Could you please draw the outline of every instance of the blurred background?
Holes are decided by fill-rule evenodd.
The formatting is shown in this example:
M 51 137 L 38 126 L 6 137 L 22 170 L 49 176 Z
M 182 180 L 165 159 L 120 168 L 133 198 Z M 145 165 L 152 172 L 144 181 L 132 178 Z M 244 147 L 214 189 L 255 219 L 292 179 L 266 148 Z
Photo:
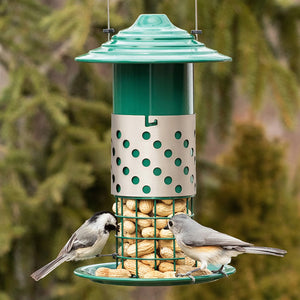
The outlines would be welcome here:
M 74 268 L 87 264 L 98 263 L 99 259 L 82 262 L 65 263 L 44 279 L 37 283 L 30 278 L 31 273 L 54 258 L 73 232 L 96 211 L 110 210 L 114 200 L 110 193 L 110 116 L 112 108 L 112 67 L 108 64 L 93 64 L 75 63 L 73 58 L 103 43 L 107 38 L 101 30 L 107 27 L 106 0 L 0 0 L 0 300 L 21 299 L 124 299 L 163 300 L 204 299 L 300 299 L 300 202 L 299 191 L 300 169 L 300 101 L 299 97 L 300 63 L 300 41 L 299 36 L 300 0 L 198 0 L 199 29 L 204 30 L 199 40 L 209 47 L 233 58 L 231 63 L 195 64 L 195 111 L 197 115 L 197 174 L 196 219 L 201 223 L 258 245 L 279 247 L 289 251 L 285 258 L 246 255 L 235 259 L 231 264 L 237 268 L 236 274 L 213 283 L 183 287 L 116 287 L 100 285 L 73 275 Z M 189 31 L 194 29 L 194 0 L 110 0 L 111 26 L 118 31 L 130 26 L 141 13 L 166 13 L 174 25 Z M 115 252 L 112 235 L 103 253 Z

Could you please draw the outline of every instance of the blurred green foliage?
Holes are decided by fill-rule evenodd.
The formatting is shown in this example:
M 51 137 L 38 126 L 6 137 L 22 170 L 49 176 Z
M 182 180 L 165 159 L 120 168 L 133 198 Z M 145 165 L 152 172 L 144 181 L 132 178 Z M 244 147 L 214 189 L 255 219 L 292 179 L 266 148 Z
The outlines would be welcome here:
M 81 263 L 67 263 L 37 284 L 28 276 L 32 271 L 51 260 L 78 226 L 95 211 L 110 209 L 113 199 L 110 193 L 110 160 L 111 66 L 74 63 L 74 57 L 96 47 L 107 38 L 100 30 L 106 27 L 106 0 L 69 0 L 63 1 L 39 0 L 1 0 L 0 5 L 0 63 L 9 76 L 9 83 L 0 95 L 0 281 L 0 299 L 65 299 L 70 296 L 74 299 L 119 299 L 127 297 L 131 289 L 123 288 L 111 289 L 73 277 L 72 270 Z M 208 129 L 213 127 L 216 135 L 223 138 L 229 134 L 232 109 L 235 101 L 241 96 L 249 98 L 254 113 L 260 109 L 270 92 L 272 101 L 278 106 L 283 122 L 292 129 L 299 106 L 299 41 L 297 28 L 300 14 L 300 5 L 291 1 L 267 0 L 246 1 L 234 0 L 198 0 L 199 24 L 204 33 L 200 38 L 206 45 L 232 57 L 234 62 L 225 64 L 199 64 L 195 66 L 195 108 L 197 115 L 198 149 L 202 149 Z M 297 223 L 292 215 L 295 196 L 287 192 L 287 180 L 280 147 L 269 143 L 255 126 L 248 132 L 262 143 L 248 148 L 241 145 L 242 133 L 236 144 L 256 161 L 244 161 L 235 150 L 221 166 L 198 161 L 204 175 L 215 169 L 221 178 L 208 177 L 214 182 L 214 197 L 201 176 L 197 200 L 201 200 L 202 215 L 207 222 L 227 231 L 250 240 L 287 248 L 292 254 L 300 250 L 296 236 L 293 244 L 290 232 L 296 230 Z M 166 13 L 174 24 L 189 31 L 194 27 L 194 1 L 168 0 L 113 0 L 111 4 L 111 24 L 118 31 L 131 25 L 140 13 Z M 240 258 L 239 265 L 249 277 L 233 278 L 230 283 L 235 290 L 235 298 L 241 299 L 249 288 L 254 296 L 261 292 L 260 299 L 285 299 L 286 286 L 281 289 L 282 271 L 292 259 L 281 260 L 272 259 L 253 265 L 251 258 Z M 219 287 L 209 286 L 189 288 L 189 297 L 196 297 L 198 288 L 204 298 L 228 294 L 229 283 L 223 280 Z M 288 297 L 292 297 L 299 280 L 299 273 L 284 273 L 292 288 Z M 113 252 L 114 240 L 112 236 L 105 252 Z M 223 181 L 228 168 L 233 170 L 233 177 Z M 247 175 L 236 174 L 239 163 Z M 266 276 L 262 267 L 270 273 L 277 272 L 274 277 Z M 269 296 L 273 289 L 276 297 Z M 182 296 L 188 290 L 181 290 Z M 266 151 L 266 158 L 262 155 Z
M 214 172 L 218 187 L 207 192 L 206 199 L 198 218 L 201 222 L 218 230 L 258 245 L 287 249 L 288 253 L 284 259 L 261 255 L 243 255 L 233 259 L 232 264 L 237 266 L 237 273 L 227 280 L 221 280 L 216 283 L 188 289 L 182 287 L 174 289 L 169 299 L 176 299 L 199 298 L 205 295 L 204 299 L 210 300 L 222 297 L 229 299 L 298 299 L 299 295 L 300 275 L 300 260 L 298 256 L 300 245 L 299 203 L 296 202 L 292 186 L 287 179 L 287 171 L 284 160 L 285 149 L 278 140 L 268 141 L 260 125 L 245 123 L 237 126 L 235 130 L 232 149 L 222 156 L 222 160 L 218 163 L 219 167 L 223 167 L 223 172 Z

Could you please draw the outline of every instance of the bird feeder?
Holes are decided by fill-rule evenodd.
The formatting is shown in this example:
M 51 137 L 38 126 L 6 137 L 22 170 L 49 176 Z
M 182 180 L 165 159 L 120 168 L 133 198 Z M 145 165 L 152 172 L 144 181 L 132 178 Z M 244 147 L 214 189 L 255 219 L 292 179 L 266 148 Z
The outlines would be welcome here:
M 231 61 L 230 57 L 225 56 L 197 41 L 194 36 L 172 24 L 166 15 L 162 14 L 139 15 L 135 23 L 129 28 L 121 31 L 100 47 L 76 58 L 76 61 L 94 63 L 113 63 L 113 109 L 111 131 L 111 192 L 115 197 L 114 210 L 120 221 L 120 232 L 116 239 L 116 250 L 118 254 L 116 262 L 82 267 L 76 270 L 74 274 L 102 283 L 121 285 L 172 285 L 193 283 L 190 278 L 146 278 L 147 270 L 154 269 L 163 273 L 162 266 L 167 266 L 168 271 L 175 273 L 180 265 L 184 265 L 187 259 L 182 254 L 173 236 L 163 228 L 167 225 L 167 220 L 176 213 L 186 213 L 193 217 L 194 199 L 196 192 L 196 144 L 195 117 L 193 105 L 193 62 L 208 62 Z M 132 278 L 95 277 L 95 270 L 100 267 L 131 269 Z M 201 276 L 195 276 L 197 282 L 205 282 L 222 278 L 223 274 L 212 274 Z M 234 272 L 234 268 L 226 266 L 225 271 L 228 275 Z M 169 248 L 169 254 L 163 252 Z M 146 272 L 142 267 L 146 266 Z

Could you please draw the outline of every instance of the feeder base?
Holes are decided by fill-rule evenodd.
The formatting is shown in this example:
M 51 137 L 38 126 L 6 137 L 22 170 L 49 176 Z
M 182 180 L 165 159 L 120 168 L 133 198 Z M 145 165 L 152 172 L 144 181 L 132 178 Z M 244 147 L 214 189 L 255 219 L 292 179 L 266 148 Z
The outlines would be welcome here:
M 184 285 L 193 284 L 193 281 L 189 277 L 167 278 L 160 279 L 156 278 L 151 279 L 133 278 L 123 278 L 103 277 L 99 277 L 94 275 L 96 270 L 101 267 L 104 267 L 114 269 L 116 265 L 114 261 L 110 263 L 97 264 L 85 266 L 78 268 L 74 271 L 74 274 L 80 277 L 86 278 L 98 283 L 105 284 L 117 285 L 128 286 L 163 286 Z M 195 276 L 195 283 L 203 283 L 215 281 L 224 277 L 226 275 L 220 274 L 214 274 L 200 276 Z M 227 276 L 235 273 L 236 269 L 230 265 L 226 265 L 223 269 L 224 272 Z M 210 265 L 207 268 L 212 271 L 219 269 L 217 267 Z

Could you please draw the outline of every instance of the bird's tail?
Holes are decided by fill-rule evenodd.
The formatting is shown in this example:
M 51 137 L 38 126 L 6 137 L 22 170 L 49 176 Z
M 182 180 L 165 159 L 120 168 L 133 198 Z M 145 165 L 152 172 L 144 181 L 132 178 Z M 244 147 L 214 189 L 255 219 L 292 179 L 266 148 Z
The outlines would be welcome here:
M 286 250 L 278 249 L 279 248 L 263 247 L 250 246 L 248 247 L 243 247 L 246 253 L 254 254 L 258 254 L 271 255 L 283 257 L 287 252 Z
M 65 261 L 69 260 L 70 257 L 67 255 L 62 255 L 60 256 L 59 256 L 55 259 L 46 265 L 31 274 L 31 277 L 36 281 L 37 281 L 43 278 Z

